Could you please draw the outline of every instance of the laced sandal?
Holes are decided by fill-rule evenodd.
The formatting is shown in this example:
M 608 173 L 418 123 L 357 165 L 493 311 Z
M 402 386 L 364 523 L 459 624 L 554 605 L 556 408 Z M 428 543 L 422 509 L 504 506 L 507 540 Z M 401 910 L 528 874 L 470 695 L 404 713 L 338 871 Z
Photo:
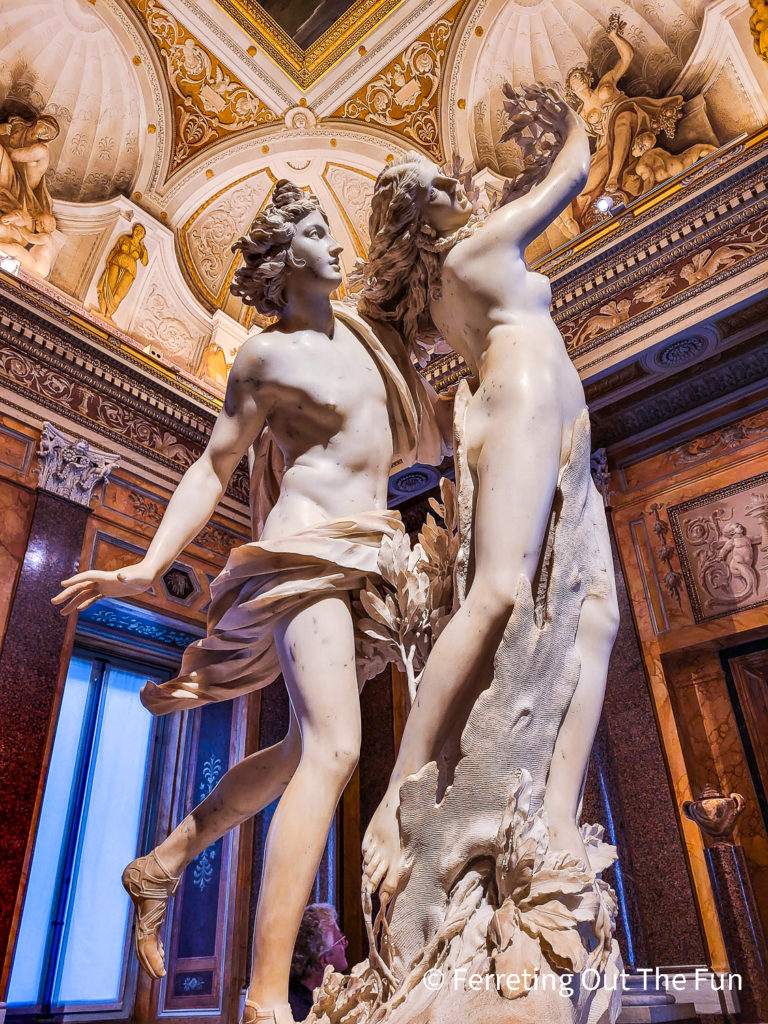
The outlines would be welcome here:
M 290 1005 L 286 1003 L 266 1010 L 252 1000 L 246 998 L 240 1024 L 296 1024 Z
M 158 934 L 166 912 L 168 900 L 177 890 L 181 877 L 172 876 L 159 861 L 153 850 L 148 855 L 138 858 L 126 867 L 122 876 L 122 883 L 134 905 L 136 914 L 134 945 L 137 957 L 144 970 L 154 979 L 165 976 L 163 946 Z

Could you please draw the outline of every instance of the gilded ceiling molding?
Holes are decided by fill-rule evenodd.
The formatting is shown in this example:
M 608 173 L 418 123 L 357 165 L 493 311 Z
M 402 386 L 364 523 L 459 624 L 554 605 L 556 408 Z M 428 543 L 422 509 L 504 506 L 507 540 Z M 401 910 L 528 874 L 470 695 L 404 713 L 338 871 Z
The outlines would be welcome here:
M 241 256 L 235 257 L 231 249 L 232 243 L 247 230 L 253 220 L 266 204 L 276 179 L 268 167 L 249 174 L 219 190 L 191 215 L 181 229 L 178 236 L 185 270 L 204 304 L 212 309 L 221 308 L 228 293 L 229 286 Z
M 446 53 L 453 28 L 463 4 L 462 0 L 424 32 L 331 116 L 381 125 L 416 143 L 438 162 L 445 158 L 440 138 L 438 105 L 439 89 Z
M 306 50 L 302 50 L 294 41 L 267 13 L 255 0 L 216 0 L 220 7 L 241 26 L 261 49 L 304 91 L 309 88 L 397 6 L 402 0 L 359 0 Z
M 278 116 L 240 82 L 174 17 L 155 0 L 130 0 L 143 19 L 163 59 L 168 80 L 173 96 L 174 118 L 174 140 L 169 175 L 194 155 L 221 138 L 279 120 Z

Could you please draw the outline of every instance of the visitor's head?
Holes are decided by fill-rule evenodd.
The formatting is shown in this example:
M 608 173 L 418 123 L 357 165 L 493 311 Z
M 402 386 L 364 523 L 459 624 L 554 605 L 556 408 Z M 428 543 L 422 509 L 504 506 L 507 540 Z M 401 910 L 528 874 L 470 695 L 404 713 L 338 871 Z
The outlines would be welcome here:
M 342 279 L 339 258 L 341 247 L 331 235 L 327 218 L 316 198 L 285 179 L 277 182 L 269 203 L 253 222 L 247 236 L 240 238 L 231 248 L 242 253 L 244 263 L 235 273 L 230 292 L 265 315 L 278 315 L 287 303 L 286 288 L 289 278 L 301 277 L 306 288 L 324 291 L 329 295 L 338 287 Z
M 305 909 L 299 929 L 294 949 L 291 966 L 291 975 L 299 980 L 313 979 L 322 974 L 329 965 L 337 972 L 345 971 L 348 966 L 346 956 L 347 940 L 339 928 L 337 913 L 332 905 L 325 903 L 311 904 Z

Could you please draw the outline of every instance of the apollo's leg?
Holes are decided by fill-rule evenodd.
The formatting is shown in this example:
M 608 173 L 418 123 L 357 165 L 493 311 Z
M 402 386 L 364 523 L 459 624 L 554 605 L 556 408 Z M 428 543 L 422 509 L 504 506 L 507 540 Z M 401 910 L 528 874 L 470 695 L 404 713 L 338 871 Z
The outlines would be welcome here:
M 164 953 L 159 933 L 170 896 L 175 891 L 179 877 L 186 866 L 217 839 L 270 804 L 283 792 L 297 766 L 301 749 L 301 739 L 297 720 L 292 712 L 287 736 L 277 744 L 246 757 L 227 772 L 206 799 L 193 809 L 165 840 L 145 857 L 138 858 L 124 870 L 123 882 L 136 907 L 135 947 L 139 961 L 150 976 L 157 978 L 165 976 Z
M 302 747 L 300 762 L 278 805 L 269 831 L 254 931 L 252 972 L 247 994 L 247 1015 L 255 1005 L 267 1010 L 287 1003 L 289 970 L 297 932 L 323 852 L 339 798 L 356 765 L 360 746 L 360 712 L 355 661 L 353 623 L 348 601 L 340 596 L 320 599 L 297 615 L 275 635 L 283 673 L 301 729 Z
M 513 608 L 521 575 L 534 578 L 552 506 L 559 464 L 560 428 L 548 431 L 514 421 L 508 422 L 503 410 L 492 411 L 477 465 L 477 501 L 473 525 L 475 576 L 465 601 L 445 628 L 431 652 L 407 722 L 388 789 L 369 826 L 363 844 L 364 874 L 371 889 L 381 886 L 382 895 L 395 892 L 408 866 L 402 860 L 397 814 L 400 788 L 405 779 L 437 757 L 448 730 L 466 721 L 478 694 L 490 684 L 492 663 Z M 538 441 L 511 454 L 509 436 L 538 436 Z M 510 502 L 510 495 L 527 494 L 528 504 Z M 473 400 L 476 409 L 480 395 L 479 391 Z

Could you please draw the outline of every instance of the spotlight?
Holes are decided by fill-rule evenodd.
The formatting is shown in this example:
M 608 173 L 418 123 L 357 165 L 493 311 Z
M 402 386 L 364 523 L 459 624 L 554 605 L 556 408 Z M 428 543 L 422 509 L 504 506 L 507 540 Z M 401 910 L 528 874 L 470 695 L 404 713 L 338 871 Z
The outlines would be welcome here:
M 8 273 L 15 275 L 18 273 L 20 266 L 19 260 L 9 255 L 0 249 L 0 268 Z
M 614 200 L 608 195 L 606 194 L 601 196 L 597 199 L 595 204 L 597 209 L 602 213 L 608 213 L 614 207 Z

